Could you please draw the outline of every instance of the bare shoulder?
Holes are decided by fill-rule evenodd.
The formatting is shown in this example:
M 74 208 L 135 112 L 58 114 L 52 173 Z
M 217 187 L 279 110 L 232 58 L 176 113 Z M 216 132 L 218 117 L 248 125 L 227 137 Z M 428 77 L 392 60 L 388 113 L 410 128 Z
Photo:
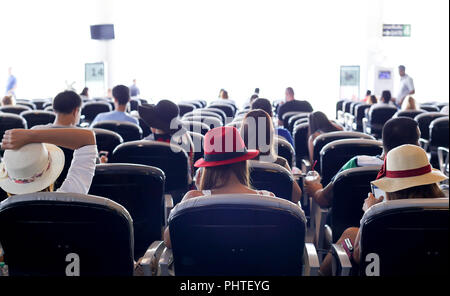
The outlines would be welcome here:
M 183 201 L 193 198 L 200 196 L 201 196 L 205 195 L 200 191 L 198 190 L 190 190 L 192 191 L 188 191 L 183 198 Z

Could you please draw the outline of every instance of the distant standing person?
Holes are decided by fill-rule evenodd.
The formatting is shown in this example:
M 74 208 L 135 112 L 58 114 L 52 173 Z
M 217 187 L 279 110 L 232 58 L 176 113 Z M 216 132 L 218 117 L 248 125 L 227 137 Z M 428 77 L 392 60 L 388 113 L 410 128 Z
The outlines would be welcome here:
M 136 97 L 140 95 L 140 91 L 136 84 L 136 79 L 133 79 L 133 84 L 129 87 L 130 89 L 130 96 L 132 97 Z
M 415 90 L 413 82 L 413 80 L 410 76 L 405 73 L 405 66 L 401 65 L 399 67 L 399 74 L 401 78 L 397 97 L 392 99 L 394 100 L 393 101 L 397 107 L 401 107 L 403 102 L 405 98 L 409 95 L 415 94 Z
M 15 97 L 15 92 L 17 85 L 17 81 L 16 77 L 12 74 L 12 69 L 10 66 L 8 69 L 8 77 L 6 89 L 6 93 L 4 94 L 9 95 Z

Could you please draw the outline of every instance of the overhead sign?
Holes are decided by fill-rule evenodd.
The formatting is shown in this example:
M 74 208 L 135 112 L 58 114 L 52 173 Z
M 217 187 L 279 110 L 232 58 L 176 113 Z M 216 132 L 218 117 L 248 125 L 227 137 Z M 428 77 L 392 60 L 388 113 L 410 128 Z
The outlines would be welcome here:
M 383 37 L 410 37 L 411 35 L 411 25 L 409 24 L 383 24 Z

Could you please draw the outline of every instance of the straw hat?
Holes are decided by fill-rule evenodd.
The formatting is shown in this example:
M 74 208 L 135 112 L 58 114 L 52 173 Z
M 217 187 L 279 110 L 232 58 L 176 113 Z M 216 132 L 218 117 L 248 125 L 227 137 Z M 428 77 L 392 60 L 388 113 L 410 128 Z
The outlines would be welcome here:
M 38 192 L 53 184 L 59 176 L 64 166 L 65 160 L 64 154 L 62 150 L 56 146 L 51 144 L 33 143 L 24 146 L 16 150 L 6 150 L 4 154 L 2 163 L 0 165 L 0 187 L 5 191 L 12 194 L 24 194 Z
M 226 126 L 224 127 L 217 127 L 207 132 L 204 141 L 204 158 L 199 159 L 194 165 L 196 167 L 210 167 L 230 164 L 248 160 L 254 158 L 259 154 L 259 150 L 247 150 L 243 141 L 236 127 Z
M 418 146 L 409 144 L 397 147 L 391 150 L 386 157 L 386 173 L 384 177 L 372 182 L 372 184 L 386 192 L 393 192 L 412 187 L 437 183 L 448 178 L 440 171 L 432 168 L 429 162 L 426 152 Z

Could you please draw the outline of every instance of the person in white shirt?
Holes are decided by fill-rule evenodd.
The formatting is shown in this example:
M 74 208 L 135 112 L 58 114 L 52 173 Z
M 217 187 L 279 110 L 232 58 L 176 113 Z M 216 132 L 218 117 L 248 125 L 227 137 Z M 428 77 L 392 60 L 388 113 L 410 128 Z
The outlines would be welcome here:
M 397 97 L 392 99 L 395 104 L 397 107 L 401 107 L 403 102 L 405 98 L 409 95 L 415 94 L 415 90 L 413 80 L 410 76 L 405 73 L 405 66 L 401 65 L 399 67 L 399 74 L 401 78 L 398 92 Z
M 2 140 L 1 147 L 5 150 L 2 162 L 0 164 L 0 186 L 9 196 L 44 191 L 50 192 L 54 191 L 54 184 L 63 169 L 65 161 L 63 152 L 58 146 L 74 150 L 72 162 L 66 178 L 57 192 L 87 194 L 91 185 L 95 170 L 97 151 L 95 136 L 92 130 L 72 128 L 58 128 L 56 129 L 39 129 L 35 130 L 15 129 L 6 131 Z

